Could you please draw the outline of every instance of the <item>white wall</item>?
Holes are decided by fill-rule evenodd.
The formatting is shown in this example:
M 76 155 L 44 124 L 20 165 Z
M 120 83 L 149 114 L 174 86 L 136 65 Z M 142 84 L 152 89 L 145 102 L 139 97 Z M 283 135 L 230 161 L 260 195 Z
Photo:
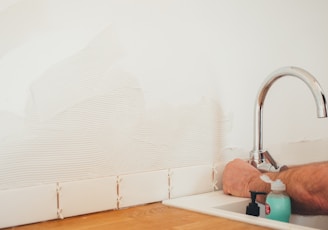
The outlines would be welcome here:
M 243 156 L 252 148 L 253 134 L 253 110 L 256 93 L 264 78 L 278 67 L 289 65 L 302 67 L 316 76 L 324 89 L 328 92 L 328 69 L 326 65 L 328 58 L 328 3 L 324 0 L 314 0 L 190 1 L 126 1 L 88 0 L 84 1 L 64 0 L 9 0 L 0 2 L 0 185 L 2 189 L 108 176 L 120 173 L 128 173 L 194 165 L 211 164 L 223 153 L 234 155 L 240 148 Z M 328 120 L 316 120 L 315 115 L 315 105 L 311 95 L 302 83 L 294 79 L 282 79 L 270 91 L 265 106 L 265 145 L 278 149 L 286 143 L 308 140 L 327 140 Z

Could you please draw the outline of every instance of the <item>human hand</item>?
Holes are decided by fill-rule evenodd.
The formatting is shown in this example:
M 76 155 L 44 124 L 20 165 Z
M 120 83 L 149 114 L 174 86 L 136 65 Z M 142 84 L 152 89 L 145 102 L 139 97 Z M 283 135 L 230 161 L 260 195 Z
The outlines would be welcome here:
M 249 191 L 253 188 L 257 188 L 257 185 L 253 184 L 260 178 L 261 172 L 247 162 L 240 159 L 235 159 L 228 163 L 224 169 L 222 183 L 223 181 L 223 190 L 225 194 L 242 197 L 250 197 L 250 193 Z

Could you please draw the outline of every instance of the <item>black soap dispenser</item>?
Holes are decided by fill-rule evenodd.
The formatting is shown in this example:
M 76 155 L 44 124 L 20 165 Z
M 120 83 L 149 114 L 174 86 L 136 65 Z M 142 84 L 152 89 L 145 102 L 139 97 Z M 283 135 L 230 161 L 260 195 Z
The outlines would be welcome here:
M 260 215 L 260 211 L 259 211 L 260 209 L 257 203 L 256 202 L 256 196 L 259 195 L 266 195 L 266 193 L 264 192 L 260 192 L 250 191 L 251 195 L 251 204 L 250 202 L 246 209 L 246 213 L 247 215 L 258 216 Z

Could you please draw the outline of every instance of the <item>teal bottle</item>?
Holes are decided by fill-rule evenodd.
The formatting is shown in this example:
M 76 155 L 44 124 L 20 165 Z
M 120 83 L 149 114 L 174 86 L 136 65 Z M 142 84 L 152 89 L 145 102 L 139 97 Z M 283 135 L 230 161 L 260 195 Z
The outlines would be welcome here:
M 260 177 L 266 182 L 271 183 L 271 192 L 267 195 L 266 199 L 265 210 L 266 218 L 278 221 L 286 222 L 290 222 L 289 221 L 291 214 L 291 201 L 289 196 L 287 195 L 286 190 L 286 185 L 280 180 L 273 181 L 269 178 L 264 178 Z
M 291 213 L 291 202 L 289 196 L 283 192 L 277 191 L 273 191 L 268 194 L 266 201 L 265 208 L 266 218 L 279 221 L 285 222 L 289 222 L 290 217 Z

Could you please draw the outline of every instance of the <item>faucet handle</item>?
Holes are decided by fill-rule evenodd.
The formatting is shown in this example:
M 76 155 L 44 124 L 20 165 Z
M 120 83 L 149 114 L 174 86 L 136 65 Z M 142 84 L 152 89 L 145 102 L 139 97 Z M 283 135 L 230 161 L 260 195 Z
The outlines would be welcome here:
M 268 151 L 264 151 L 263 153 L 262 151 L 263 159 L 266 161 L 263 163 L 271 164 L 274 168 L 273 170 L 271 166 L 268 171 L 274 172 L 278 172 L 283 171 L 288 169 L 289 168 L 285 165 L 283 165 L 279 166 L 275 160 L 273 158 Z
M 273 158 L 268 151 L 265 151 L 261 153 L 262 155 L 262 159 L 266 159 L 264 160 L 266 161 L 272 165 L 275 169 L 278 169 L 279 167 L 275 160 Z
M 287 169 L 289 168 L 285 165 L 280 166 L 273 158 L 270 153 L 266 150 L 262 150 L 258 152 L 257 151 L 257 155 L 253 152 L 250 153 L 250 158 L 248 162 L 253 166 L 262 172 L 279 172 Z M 258 156 L 258 159 L 256 160 L 255 156 Z

